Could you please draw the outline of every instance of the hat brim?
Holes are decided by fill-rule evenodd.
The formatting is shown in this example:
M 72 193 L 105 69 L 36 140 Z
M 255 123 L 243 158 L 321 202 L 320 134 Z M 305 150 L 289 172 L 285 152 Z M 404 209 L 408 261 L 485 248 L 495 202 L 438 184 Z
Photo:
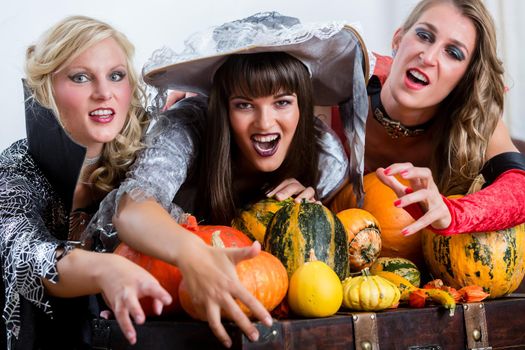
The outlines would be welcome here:
M 227 57 L 233 54 L 250 54 L 262 52 L 285 52 L 297 58 L 307 66 L 311 74 L 313 83 L 315 104 L 328 106 L 338 104 L 348 99 L 352 90 L 355 55 L 358 51 L 364 56 L 363 63 L 363 77 L 368 77 L 369 68 L 366 48 L 360 34 L 352 27 L 346 24 L 340 31 L 329 38 L 322 39 L 314 36 L 302 42 L 285 45 L 267 46 L 247 46 L 231 51 L 167 65 L 160 67 L 155 67 L 143 72 L 144 81 L 148 84 L 160 88 L 178 90 L 208 95 L 211 87 L 214 74 Z

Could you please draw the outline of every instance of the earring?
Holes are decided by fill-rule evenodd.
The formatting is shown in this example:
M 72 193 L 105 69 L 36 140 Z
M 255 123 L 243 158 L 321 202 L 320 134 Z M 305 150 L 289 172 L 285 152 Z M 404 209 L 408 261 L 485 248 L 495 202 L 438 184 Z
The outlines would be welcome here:
M 393 59 L 396 55 L 397 51 L 398 50 L 394 48 L 393 50 L 392 48 L 392 57 Z

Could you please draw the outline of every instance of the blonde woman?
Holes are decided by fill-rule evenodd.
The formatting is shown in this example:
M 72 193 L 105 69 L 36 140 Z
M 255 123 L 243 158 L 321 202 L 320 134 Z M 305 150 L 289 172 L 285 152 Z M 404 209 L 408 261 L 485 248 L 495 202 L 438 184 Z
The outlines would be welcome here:
M 140 138 L 149 118 L 142 107 L 143 97 L 131 60 L 133 47 L 126 37 L 107 24 L 87 17 L 68 17 L 49 29 L 36 44 L 28 48 L 26 63 L 26 106 L 27 138 L 14 143 L 0 154 L 0 239 L 3 285 L 3 317 L 5 322 L 7 347 L 15 349 L 80 348 L 89 347 L 89 333 L 84 333 L 83 327 L 90 319 L 88 295 L 101 293 L 114 312 L 123 332 L 131 343 L 135 343 L 136 335 L 131 319 L 138 323 L 144 322 L 144 315 L 138 300 L 146 295 L 154 298 L 157 312 L 172 298 L 147 271 L 119 256 L 92 252 L 78 248 L 79 233 L 106 193 L 118 185 L 140 146 Z

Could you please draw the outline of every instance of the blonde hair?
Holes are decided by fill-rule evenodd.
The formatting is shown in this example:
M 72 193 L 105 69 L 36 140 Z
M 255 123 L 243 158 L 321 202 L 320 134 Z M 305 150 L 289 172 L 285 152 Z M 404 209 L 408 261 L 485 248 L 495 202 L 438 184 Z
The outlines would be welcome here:
M 467 71 L 459 83 L 440 105 L 438 116 L 440 123 L 440 134 L 449 136 L 440 138 L 433 153 L 432 168 L 434 174 L 440 174 L 436 181 L 441 191 L 446 194 L 465 193 L 473 179 L 478 175 L 485 161 L 485 155 L 489 140 L 495 129 L 498 122 L 502 115 L 504 106 L 504 95 L 503 66 L 497 55 L 496 31 L 493 19 L 481 0 L 423 0 L 417 4 L 401 28 L 404 34 L 412 27 L 425 11 L 438 4 L 449 3 L 458 9 L 462 15 L 471 20 L 476 30 L 476 46 Z
M 123 128 L 113 141 L 104 144 L 100 165 L 90 176 L 90 180 L 100 191 L 109 192 L 123 179 L 127 170 L 134 160 L 136 152 L 144 146 L 140 141 L 149 121 L 148 115 L 143 107 L 146 101 L 146 95 L 140 84 L 139 77 L 134 70 L 132 60 L 134 52 L 134 47 L 124 35 L 106 23 L 84 16 L 71 16 L 62 20 L 45 32 L 38 42 L 27 49 L 25 69 L 27 84 L 33 96 L 41 105 L 54 111 L 60 123 L 60 113 L 55 102 L 53 90 L 53 74 L 71 62 L 88 48 L 108 38 L 113 38 L 126 54 L 128 75 L 132 91 L 131 105 Z

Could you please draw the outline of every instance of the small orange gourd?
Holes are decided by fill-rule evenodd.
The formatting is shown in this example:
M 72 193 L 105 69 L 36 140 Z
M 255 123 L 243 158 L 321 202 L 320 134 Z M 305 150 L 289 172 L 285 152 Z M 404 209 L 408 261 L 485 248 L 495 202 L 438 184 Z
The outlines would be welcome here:
M 364 209 L 352 208 L 341 211 L 337 215 L 346 230 L 348 235 L 349 247 L 348 251 L 349 257 L 349 264 L 350 272 L 358 272 L 366 267 L 370 267 L 379 256 L 381 251 L 381 231 L 379 223 L 375 217 Z

